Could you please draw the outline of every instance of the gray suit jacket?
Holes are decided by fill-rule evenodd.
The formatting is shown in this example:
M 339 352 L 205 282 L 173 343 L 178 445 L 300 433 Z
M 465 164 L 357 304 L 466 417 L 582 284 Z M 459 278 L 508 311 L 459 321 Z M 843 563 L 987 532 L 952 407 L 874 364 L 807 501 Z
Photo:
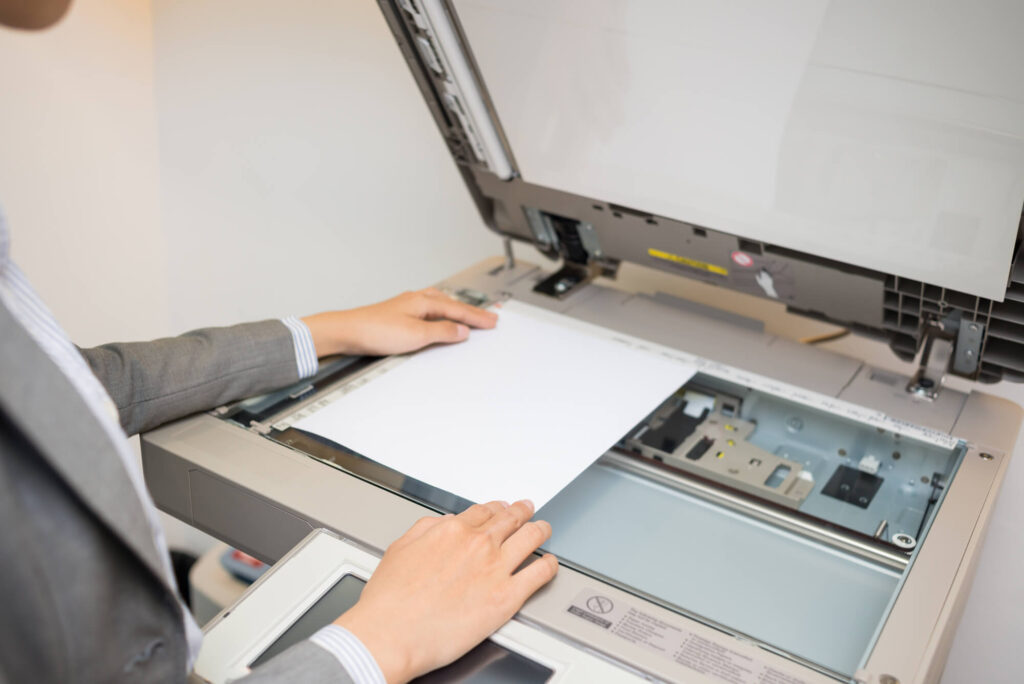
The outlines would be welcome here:
M 180 606 L 166 580 L 140 502 L 109 437 L 69 381 L 0 302 L 0 648 L 0 683 L 137 682 L 185 682 L 187 649 Z M 291 332 L 277 320 L 206 330 L 154 342 L 107 345 L 81 352 L 116 404 L 128 435 L 240 397 L 254 395 L 298 380 Z M 275 682 L 351 682 L 333 655 L 306 641 L 273 659 L 244 680 L 251 684 Z

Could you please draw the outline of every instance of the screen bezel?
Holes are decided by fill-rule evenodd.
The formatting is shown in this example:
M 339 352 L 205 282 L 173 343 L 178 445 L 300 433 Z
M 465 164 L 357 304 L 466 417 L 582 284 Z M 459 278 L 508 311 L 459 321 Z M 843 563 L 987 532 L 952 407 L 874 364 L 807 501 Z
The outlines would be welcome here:
M 368 581 L 379 562 L 379 553 L 322 528 L 314 530 L 249 588 L 236 603 L 223 611 L 204 628 L 204 641 L 194 667 L 195 674 L 214 684 L 233 680 L 251 673 L 250 664 L 256 660 L 347 574 L 364 582 Z M 552 671 L 549 681 L 556 681 L 569 664 L 557 661 L 501 633 L 526 628 L 512 621 L 489 638 L 498 646 L 518 654 Z

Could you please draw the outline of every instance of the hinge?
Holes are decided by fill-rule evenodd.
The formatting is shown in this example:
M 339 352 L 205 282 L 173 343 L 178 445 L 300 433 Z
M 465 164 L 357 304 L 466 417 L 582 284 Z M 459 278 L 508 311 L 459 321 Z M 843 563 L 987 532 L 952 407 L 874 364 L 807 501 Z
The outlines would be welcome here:
M 567 296 L 592 280 L 597 274 L 592 267 L 570 263 L 565 263 L 561 269 L 539 283 L 533 288 L 535 292 L 555 297 L 560 299 Z
M 562 268 L 536 285 L 533 291 L 558 298 L 564 298 L 588 283 L 599 275 L 614 277 L 618 263 L 605 257 L 593 224 L 527 207 L 524 210 L 538 249 L 552 257 L 560 256 L 564 262 Z
M 961 312 L 957 311 L 943 318 L 932 317 L 925 320 L 920 333 L 923 341 L 918 364 L 918 370 L 906 388 L 908 392 L 929 400 L 934 400 L 939 395 L 946 373 L 951 372 L 964 377 L 975 377 L 978 371 L 981 347 L 984 336 L 984 324 L 976 321 L 963 321 Z

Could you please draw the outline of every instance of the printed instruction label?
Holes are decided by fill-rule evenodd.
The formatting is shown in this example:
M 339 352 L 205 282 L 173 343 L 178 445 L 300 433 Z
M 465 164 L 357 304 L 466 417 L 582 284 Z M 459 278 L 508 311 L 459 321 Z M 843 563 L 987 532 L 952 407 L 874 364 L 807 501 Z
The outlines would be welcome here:
M 611 634 L 644 648 L 696 672 L 729 684 L 807 684 L 806 680 L 779 670 L 751 656 L 664 621 L 619 599 L 614 599 L 591 590 L 583 590 L 567 608 L 569 613 L 607 630 Z

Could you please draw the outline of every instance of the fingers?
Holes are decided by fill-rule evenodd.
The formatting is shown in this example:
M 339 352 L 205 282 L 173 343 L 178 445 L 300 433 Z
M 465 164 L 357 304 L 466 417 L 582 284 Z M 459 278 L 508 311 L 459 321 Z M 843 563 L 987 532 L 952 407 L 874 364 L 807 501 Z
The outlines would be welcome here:
M 474 527 L 482 525 L 490 519 L 496 514 L 508 507 L 504 502 L 496 501 L 485 504 L 476 504 L 468 508 L 455 517 Z
M 429 318 L 443 318 L 452 321 L 462 323 L 475 328 L 489 329 L 495 327 L 498 318 L 495 313 L 478 308 L 451 298 L 438 290 L 429 288 L 423 292 L 425 304 L 424 315 Z
M 467 326 L 445 320 L 447 321 L 421 321 L 417 323 L 420 331 L 422 346 L 425 346 L 436 343 L 454 343 L 463 341 L 469 336 L 469 329 Z
M 517 530 L 532 517 L 535 509 L 531 501 L 521 499 L 506 509 L 494 515 L 486 524 L 488 532 L 499 544 L 503 543 Z
M 535 560 L 512 577 L 514 592 L 520 605 L 539 589 L 554 578 L 557 573 L 559 565 L 555 556 L 551 554 L 545 554 L 540 558 Z
M 506 540 L 502 546 L 502 554 L 508 566 L 513 569 L 517 567 L 550 538 L 552 530 L 550 524 L 545 521 L 535 521 L 524 524 Z

